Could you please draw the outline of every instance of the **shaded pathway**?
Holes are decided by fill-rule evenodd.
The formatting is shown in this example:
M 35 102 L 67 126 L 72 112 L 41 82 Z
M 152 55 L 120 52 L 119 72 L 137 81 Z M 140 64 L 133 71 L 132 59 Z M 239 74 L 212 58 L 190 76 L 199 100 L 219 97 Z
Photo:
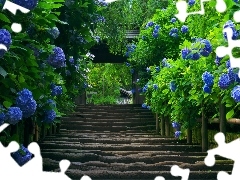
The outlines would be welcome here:
M 152 113 L 148 110 L 144 109 L 139 105 L 124 105 L 102 106 L 95 106 L 87 105 L 85 106 L 78 106 L 77 112 L 68 117 L 64 117 L 60 133 L 52 136 L 48 136 L 43 142 L 39 143 L 41 148 L 44 164 L 44 170 L 51 171 L 59 171 L 59 162 L 63 159 L 67 159 L 71 161 L 71 165 L 67 173 L 70 178 L 79 180 L 84 174 L 90 176 L 93 180 L 98 179 L 126 179 L 124 180 L 137 179 L 153 180 L 157 176 L 164 176 L 166 180 L 175 179 L 181 180 L 181 177 L 173 177 L 170 173 L 171 166 L 176 164 L 183 168 L 190 168 L 191 171 L 189 179 L 217 179 L 217 174 L 219 170 L 232 171 L 232 161 L 227 161 L 220 157 L 216 158 L 220 161 L 216 165 L 210 168 L 203 163 L 206 153 L 201 153 L 201 147 L 197 145 L 187 145 L 185 141 L 178 140 L 172 137 L 163 137 L 155 134 L 155 119 Z

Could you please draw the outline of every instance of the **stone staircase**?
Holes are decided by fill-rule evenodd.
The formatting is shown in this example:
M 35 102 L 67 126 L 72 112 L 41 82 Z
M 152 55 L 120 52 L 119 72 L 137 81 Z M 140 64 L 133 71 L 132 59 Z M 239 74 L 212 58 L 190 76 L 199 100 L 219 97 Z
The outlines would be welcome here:
M 170 174 L 171 165 L 178 165 L 183 168 L 191 168 L 189 179 L 209 179 L 216 180 L 218 172 L 223 170 L 228 172 L 232 172 L 233 162 L 220 157 L 216 157 L 217 163 L 212 167 L 207 167 L 203 162 L 207 153 L 202 153 L 200 145 L 189 145 L 183 140 L 178 140 L 173 137 L 162 137 L 155 134 L 155 118 L 151 111 L 144 109 L 139 105 L 119 105 L 103 106 L 83 105 L 77 107 L 76 112 L 69 116 L 62 118 L 62 124 L 60 134 L 58 134 L 46 137 L 43 142 L 38 143 L 41 148 L 45 171 L 59 171 L 59 162 L 63 159 L 68 159 L 71 164 L 66 174 L 73 180 L 80 180 L 83 175 L 89 175 L 93 180 L 98 179 L 107 180 L 114 180 L 123 179 L 128 180 L 135 179 L 142 180 L 153 180 L 157 176 L 163 176 L 166 180 L 181 179 L 181 177 L 175 177 Z

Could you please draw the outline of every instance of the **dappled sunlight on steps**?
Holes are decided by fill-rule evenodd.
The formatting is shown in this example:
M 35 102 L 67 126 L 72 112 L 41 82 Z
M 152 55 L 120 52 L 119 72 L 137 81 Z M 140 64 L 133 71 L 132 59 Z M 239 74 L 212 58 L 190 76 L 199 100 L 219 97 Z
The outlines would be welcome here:
M 206 167 L 203 161 L 207 153 L 202 153 L 200 145 L 187 145 L 185 140 L 179 140 L 172 137 L 163 137 L 155 134 L 155 118 L 151 111 L 142 108 L 141 105 L 128 105 L 93 106 L 92 105 L 78 106 L 75 113 L 62 118 L 62 122 L 60 134 L 58 134 L 46 137 L 44 141 L 40 143 L 43 159 L 44 157 L 44 170 L 51 171 L 58 171 L 59 166 L 58 164 L 60 160 L 67 159 L 71 161 L 71 165 L 67 173 L 70 178 L 78 180 L 85 174 L 90 176 L 93 180 L 96 179 L 108 180 L 112 179 L 116 180 L 121 179 L 129 180 L 136 179 L 154 180 L 156 176 L 164 176 L 166 180 L 177 179 L 181 178 L 171 176 L 170 171 L 172 165 L 178 165 L 183 168 L 190 168 L 190 179 L 209 179 L 216 180 L 218 171 L 223 170 L 231 172 L 232 168 L 232 161 L 226 160 L 218 156 L 216 165 L 212 167 Z

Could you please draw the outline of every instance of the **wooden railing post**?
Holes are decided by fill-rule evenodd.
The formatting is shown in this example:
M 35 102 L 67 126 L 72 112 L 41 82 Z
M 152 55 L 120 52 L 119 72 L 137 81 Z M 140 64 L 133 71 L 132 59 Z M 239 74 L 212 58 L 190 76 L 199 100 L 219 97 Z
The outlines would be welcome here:
M 159 124 L 158 112 L 157 114 L 156 112 L 156 134 L 159 134 L 160 129 Z
M 165 136 L 165 118 L 162 114 L 161 119 L 161 135 L 164 136 Z

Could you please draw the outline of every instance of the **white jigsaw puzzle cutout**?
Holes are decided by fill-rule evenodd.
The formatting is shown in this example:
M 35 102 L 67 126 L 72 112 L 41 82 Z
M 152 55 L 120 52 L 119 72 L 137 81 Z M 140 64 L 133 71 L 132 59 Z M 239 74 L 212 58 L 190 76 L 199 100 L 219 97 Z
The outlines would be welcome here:
M 59 164 L 60 170 L 62 171 L 58 172 L 49 172 L 43 171 L 43 163 L 39 145 L 35 142 L 32 142 L 28 147 L 29 152 L 31 152 L 34 156 L 34 158 L 29 161 L 21 167 L 18 165 L 16 161 L 12 158 L 11 153 L 16 152 L 20 147 L 18 143 L 14 141 L 11 141 L 7 147 L 4 147 L 0 141 L 0 173 L 1 177 L 7 177 L 7 179 L 12 180 L 19 179 L 32 180 L 33 178 L 37 180 L 48 179 L 69 180 L 71 180 L 65 173 L 69 167 L 71 163 L 67 160 L 61 160 Z M 10 125 L 8 123 L 4 123 L 0 128 L 0 132 L 1 132 Z M 79 180 L 91 180 L 90 176 L 85 175 Z M 9 173 L 10 168 L 14 173 Z
M 240 138 L 237 139 L 229 143 L 226 143 L 225 140 L 225 136 L 223 133 L 219 132 L 214 137 L 214 138 L 218 145 L 218 147 L 207 151 L 208 155 L 206 157 L 204 161 L 207 166 L 213 166 L 215 163 L 215 155 L 219 155 L 220 156 L 234 161 L 232 172 L 232 174 L 231 175 L 224 171 L 220 171 L 217 176 L 217 179 L 220 180 L 239 180 L 240 174 L 240 170 L 239 172 L 240 166 L 240 154 L 239 156 L 240 148 Z
M 185 22 L 187 17 L 190 15 L 198 14 L 203 15 L 204 15 L 205 11 L 203 2 L 208 2 L 211 0 L 200 0 L 201 9 L 200 11 L 192 12 L 187 12 L 188 5 L 186 1 L 182 0 L 181 0 L 177 2 L 176 3 L 176 7 L 178 11 L 178 14 L 174 15 L 182 22 Z M 221 13 L 225 12 L 227 8 L 226 4 L 224 0 L 216 0 L 216 2 L 217 2 L 215 7 L 217 11 L 217 12 Z M 234 13 L 234 17 L 238 23 L 239 21 L 240 23 L 240 10 Z
M 218 57 L 222 58 L 227 55 L 229 56 L 230 62 L 230 67 L 233 68 L 240 68 L 240 58 L 237 58 L 233 57 L 232 50 L 236 47 L 240 47 L 240 40 L 233 40 L 232 38 L 233 34 L 233 30 L 230 28 L 225 28 L 224 31 L 225 33 L 226 31 L 228 43 L 228 47 L 222 46 L 217 47 L 216 49 L 216 53 Z M 238 72 L 238 76 L 240 77 L 240 69 Z M 240 17 L 240 16 L 238 17 L 239 19 Z
M 180 180 L 187 180 L 189 179 L 190 169 L 186 168 L 188 169 L 183 169 L 181 168 L 177 165 L 173 165 L 171 168 L 171 175 L 176 177 L 180 176 L 183 178 Z M 153 180 L 164 180 L 166 179 L 162 176 L 158 176 Z

